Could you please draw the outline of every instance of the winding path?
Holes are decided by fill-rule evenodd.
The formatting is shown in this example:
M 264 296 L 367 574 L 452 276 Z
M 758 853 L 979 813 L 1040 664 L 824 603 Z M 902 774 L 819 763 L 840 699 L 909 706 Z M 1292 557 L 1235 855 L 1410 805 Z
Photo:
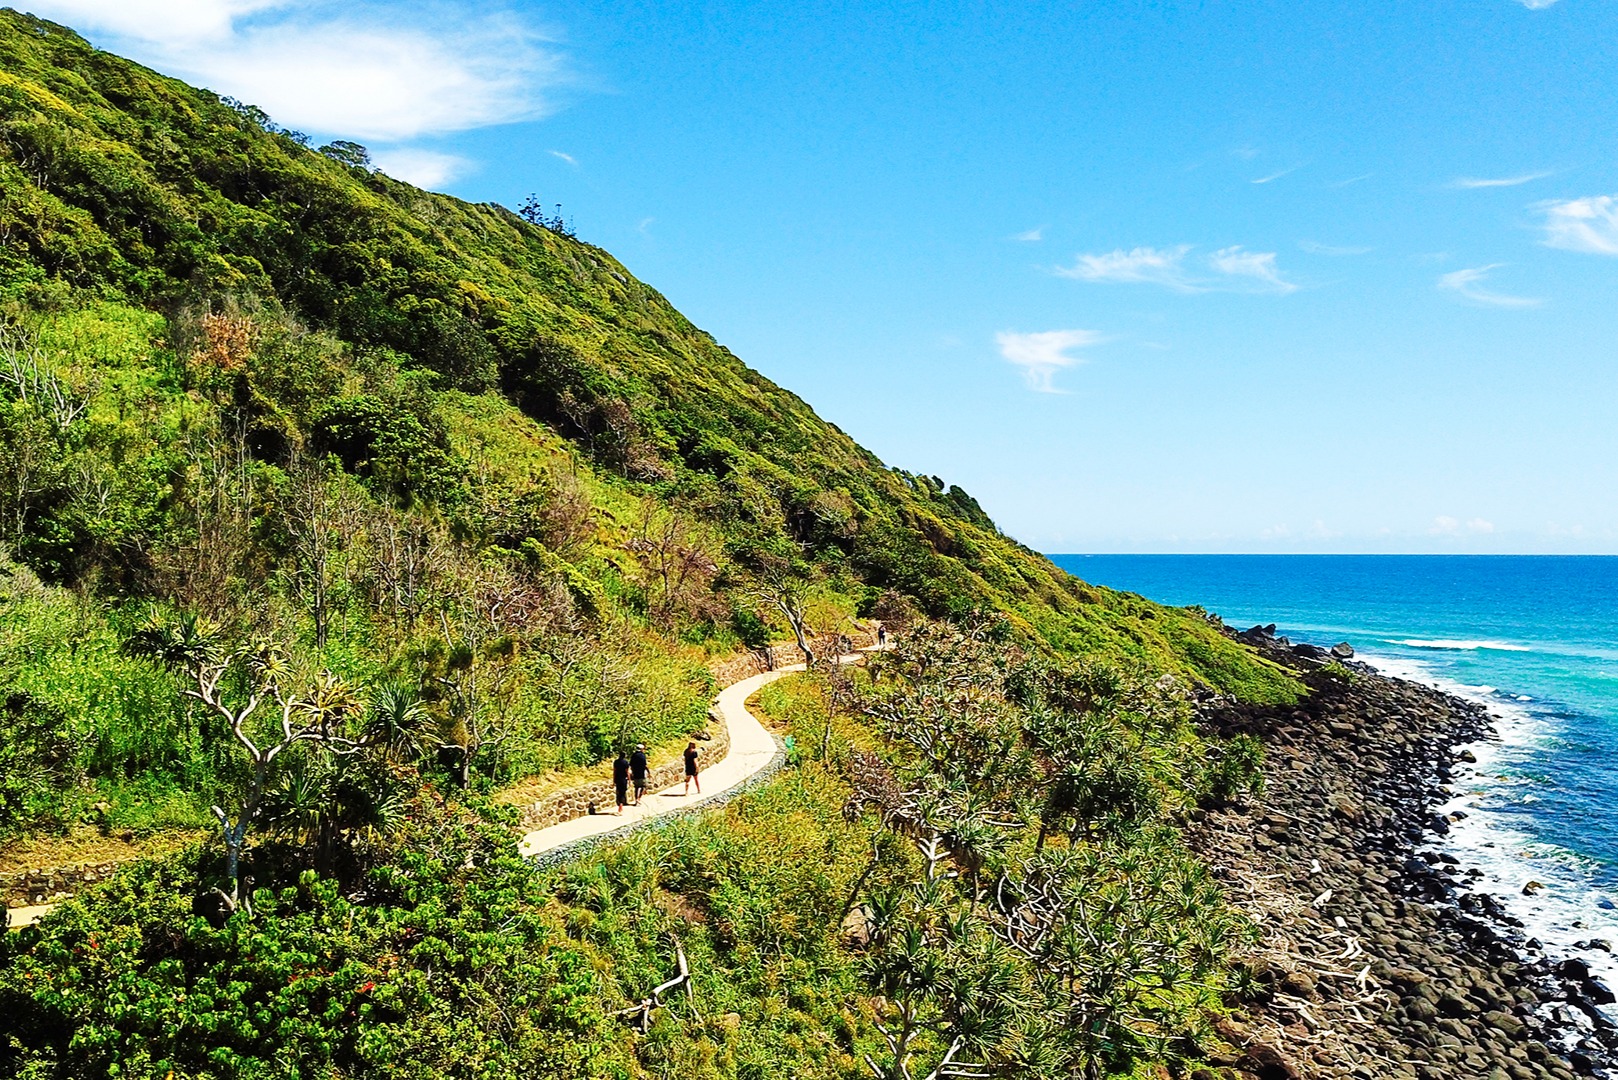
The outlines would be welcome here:
M 648 792 L 640 806 L 626 807 L 622 816 L 608 813 L 584 816 L 524 834 L 518 846 L 522 856 L 532 858 L 616 833 L 627 832 L 650 821 L 725 800 L 785 754 L 782 747 L 745 705 L 760 688 L 788 675 L 806 670 L 802 662 L 752 676 L 723 689 L 716 698 L 716 710 L 729 729 L 730 751 L 717 763 L 703 764 L 700 775 L 703 791 L 685 796 L 683 780 L 658 792 Z M 55 906 L 48 904 L 11 909 L 12 928 L 30 925 Z M 839 657 L 839 663 L 858 662 L 861 652 Z
M 751 676 L 720 691 L 715 708 L 730 730 L 730 749 L 718 763 L 703 764 L 700 775 L 703 792 L 684 796 L 684 780 L 662 790 L 647 793 L 640 806 L 626 806 L 622 816 L 610 813 L 583 816 L 525 834 L 518 847 L 524 857 L 533 857 L 591 839 L 634 828 L 650 820 L 689 810 L 725 797 L 769 766 L 783 752 L 779 743 L 746 707 L 747 700 L 762 687 L 790 674 L 805 670 L 801 663 Z M 841 657 L 843 663 L 855 657 Z

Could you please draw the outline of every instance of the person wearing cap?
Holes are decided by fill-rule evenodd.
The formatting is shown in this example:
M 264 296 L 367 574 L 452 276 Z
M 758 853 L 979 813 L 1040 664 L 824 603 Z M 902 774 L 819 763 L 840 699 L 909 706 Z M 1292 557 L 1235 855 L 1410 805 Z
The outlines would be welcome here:
M 644 744 L 640 743 L 629 757 L 630 769 L 634 787 L 634 805 L 639 806 L 646 789 L 648 774 L 648 762 Z

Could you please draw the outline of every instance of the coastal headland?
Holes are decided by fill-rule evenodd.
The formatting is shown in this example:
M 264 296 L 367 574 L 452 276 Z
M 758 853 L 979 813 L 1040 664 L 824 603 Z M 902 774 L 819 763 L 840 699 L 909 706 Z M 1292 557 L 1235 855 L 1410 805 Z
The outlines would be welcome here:
M 1297 670 L 1313 692 L 1293 707 L 1254 707 L 1217 699 L 1203 703 L 1201 719 L 1223 735 L 1254 734 L 1268 747 L 1264 794 L 1244 806 L 1208 811 L 1190 832 L 1191 845 L 1213 866 L 1231 897 L 1260 927 L 1264 937 L 1255 957 L 1256 1001 L 1248 1025 L 1225 1024 L 1220 1031 L 1233 1045 L 1249 1047 L 1245 1057 L 1229 1063 L 1259 1076 L 1520 1080 L 1608 1075 L 1618 1034 L 1598 1007 L 1614 998 L 1579 962 L 1549 956 L 1519 929 L 1494 896 L 1473 891 L 1467 870 L 1437 844 L 1451 823 L 1434 810 L 1449 798 L 1448 781 L 1467 744 L 1495 737 L 1485 708 L 1419 684 L 1380 675 L 1368 665 L 1274 637 L 1273 625 L 1237 635 L 1266 655 Z

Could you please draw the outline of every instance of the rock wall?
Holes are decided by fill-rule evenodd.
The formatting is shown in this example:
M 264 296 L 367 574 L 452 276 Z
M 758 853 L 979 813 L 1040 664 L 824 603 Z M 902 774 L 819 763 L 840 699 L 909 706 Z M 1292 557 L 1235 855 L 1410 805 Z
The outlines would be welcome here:
M 68 866 L 29 870 L 8 874 L 0 874 L 0 899 L 10 908 L 51 903 L 71 897 L 82 887 L 104 880 L 115 872 L 118 864 L 110 863 L 98 864 L 89 863 Z
M 532 803 L 523 809 L 521 823 L 525 830 L 543 828 L 586 815 L 592 812 L 612 812 L 616 807 L 610 760 L 600 765 L 605 778 L 597 782 L 556 792 Z M 693 735 L 701 751 L 698 767 L 705 767 L 723 759 L 728 753 L 730 742 L 728 726 L 715 713 L 709 712 L 710 723 L 705 735 Z M 683 756 L 650 769 L 648 779 L 648 793 L 684 780 Z
M 758 650 L 710 661 L 709 667 L 720 687 L 726 687 L 754 675 L 804 662 L 803 651 L 794 643 L 777 643 Z M 875 631 L 860 630 L 850 634 L 817 636 L 811 641 L 819 657 L 829 657 L 837 653 L 868 648 L 876 644 Z

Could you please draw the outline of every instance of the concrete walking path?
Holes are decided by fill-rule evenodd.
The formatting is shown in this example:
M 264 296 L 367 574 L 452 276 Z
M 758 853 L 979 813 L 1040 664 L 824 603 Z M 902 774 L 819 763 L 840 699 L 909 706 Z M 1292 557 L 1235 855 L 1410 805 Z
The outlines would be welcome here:
M 10 929 L 18 929 L 33 924 L 56 906 L 55 904 L 42 904 L 40 905 L 27 905 L 9 909 Z
M 583 840 L 637 825 L 649 820 L 700 806 L 730 792 L 765 768 L 780 751 L 778 744 L 746 706 L 747 700 L 762 687 L 790 674 L 805 670 L 801 663 L 751 676 L 720 691 L 715 708 L 730 730 L 730 749 L 720 762 L 698 762 L 702 791 L 683 796 L 684 780 L 644 796 L 640 806 L 625 806 L 622 816 L 611 812 L 588 815 L 526 833 L 519 845 L 520 853 L 527 858 Z
M 721 798 L 757 775 L 782 751 L 777 741 L 745 706 L 748 699 L 762 687 L 788 675 L 805 671 L 805 665 L 800 663 L 748 677 L 720 691 L 716 701 L 717 714 L 728 726 L 730 737 L 729 753 L 719 762 L 698 762 L 702 791 L 684 795 L 684 780 L 657 792 L 647 792 L 640 806 L 627 806 L 621 816 L 610 812 L 584 816 L 524 834 L 518 846 L 523 857 L 532 857 L 585 840 L 636 827 L 648 821 L 698 807 Z M 32 924 L 56 905 L 48 904 L 10 909 L 11 925 L 13 929 Z M 839 657 L 839 664 L 858 662 L 868 650 Z

